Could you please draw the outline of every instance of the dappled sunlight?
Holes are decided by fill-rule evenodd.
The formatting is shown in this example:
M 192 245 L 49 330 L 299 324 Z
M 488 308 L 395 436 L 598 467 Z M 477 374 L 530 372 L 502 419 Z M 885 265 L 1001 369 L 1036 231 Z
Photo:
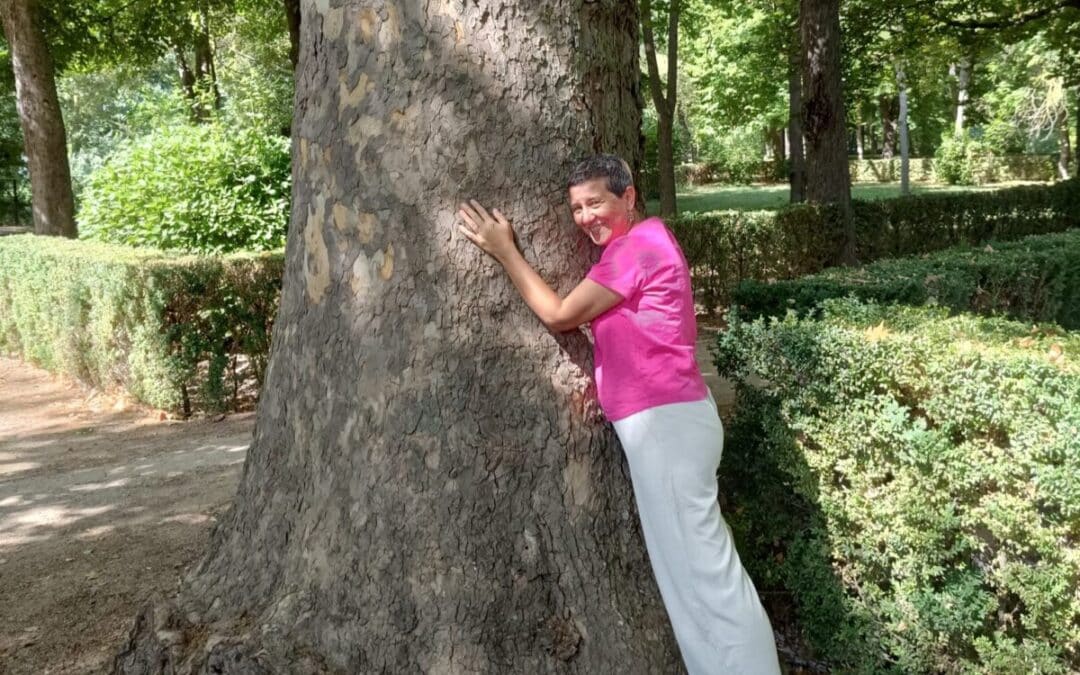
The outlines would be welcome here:
M 159 523 L 163 524 L 170 523 L 177 523 L 191 525 L 200 525 L 211 521 L 211 517 L 204 513 L 183 513 L 161 519 Z
M 31 508 L 5 516 L 0 516 L 0 550 L 43 538 L 41 530 L 48 528 L 52 529 L 64 527 L 83 519 L 112 511 L 116 507 L 109 505 L 91 507 L 71 508 L 60 506 L 47 506 Z
M 122 487 L 128 484 L 129 480 L 125 478 L 119 479 L 104 483 L 87 483 L 67 488 L 71 491 L 76 492 L 83 492 Z
M 31 470 L 39 468 L 41 465 L 35 462 L 13 462 L 9 463 L 0 463 L 0 476 L 8 475 Z
M 231 494 L 239 466 L 243 464 L 250 439 L 250 418 L 239 418 L 232 423 L 216 424 L 208 421 L 155 425 L 134 429 L 132 425 L 116 425 L 113 429 L 95 425 L 58 434 L 31 435 L 0 442 L 0 552 L 65 537 L 88 540 L 110 536 L 132 526 L 205 525 L 210 516 L 199 512 L 198 492 L 217 485 L 223 502 Z M 136 431 L 138 437 L 125 437 L 124 431 Z M 199 489 L 188 487 L 198 482 Z
M 117 529 L 111 525 L 103 525 L 99 526 L 91 527 L 75 535 L 75 538 L 81 541 L 88 541 L 102 538 L 113 533 Z

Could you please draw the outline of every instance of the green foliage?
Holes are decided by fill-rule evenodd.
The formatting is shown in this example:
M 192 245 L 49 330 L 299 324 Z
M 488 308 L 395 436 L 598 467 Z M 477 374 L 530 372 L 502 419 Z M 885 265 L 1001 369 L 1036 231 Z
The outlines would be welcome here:
M 13 353 L 53 371 L 65 373 L 106 391 L 121 388 L 150 405 L 173 411 L 218 410 L 227 406 L 237 390 L 261 385 L 269 352 L 270 328 L 277 308 L 283 264 L 282 253 L 242 254 L 220 257 L 176 256 L 160 251 L 28 235 L 0 237 L 0 350 Z
M 998 165 L 992 148 L 987 142 L 973 138 L 968 133 L 958 136 L 951 133 L 944 134 L 935 156 L 935 171 L 938 179 L 943 183 L 973 185 L 999 181 L 997 169 Z
M 763 161 L 761 157 L 761 131 L 749 125 L 726 130 L 722 133 L 712 134 L 707 127 L 701 132 L 700 143 L 701 154 L 709 159 L 704 162 L 684 165 L 678 168 L 677 179 L 681 185 L 698 185 L 708 183 L 743 185 L 755 182 L 774 182 L 786 179 L 786 164 Z M 785 172 L 783 176 L 777 174 L 778 167 Z
M 795 317 L 747 322 L 735 315 L 716 346 L 719 373 L 740 383 L 738 411 L 727 438 L 721 476 L 730 520 L 751 573 L 767 587 L 785 587 L 795 598 L 800 626 L 819 652 L 837 671 L 865 673 L 967 672 L 972 673 L 1068 673 L 1080 668 L 1080 492 L 1075 477 L 1080 468 L 1080 337 L 1057 328 L 967 315 L 949 317 L 943 308 L 886 307 L 848 299 L 825 301 L 817 319 Z
M 879 201 L 854 201 L 852 206 L 857 232 L 857 255 L 863 262 L 933 251 L 961 244 L 977 245 L 993 239 L 1010 240 L 1033 234 L 1056 232 L 1080 226 L 1080 182 L 1073 180 L 1049 186 L 1026 186 L 977 193 L 929 194 Z M 743 280 L 783 280 L 814 273 L 837 261 L 843 238 L 843 228 L 837 213 L 828 206 L 800 205 L 773 212 L 718 212 L 683 215 L 669 223 L 687 257 L 700 301 L 708 312 L 727 301 L 735 287 Z
M 80 229 L 86 238 L 140 246 L 208 252 L 226 252 L 240 250 L 270 250 L 282 247 L 287 226 L 290 191 L 290 162 L 287 140 L 255 129 L 227 129 L 217 124 L 170 126 L 124 144 L 88 179 L 78 214 Z
M 733 292 L 733 300 L 743 317 L 778 316 L 790 310 L 806 313 L 825 299 L 851 296 L 884 303 L 935 304 L 957 311 L 974 311 L 1038 321 L 1052 321 L 1071 329 L 1080 328 L 1080 229 L 1063 233 L 1032 236 L 1014 242 L 989 244 L 982 248 L 955 248 L 920 257 L 889 259 L 859 268 L 831 268 L 819 274 L 794 280 L 766 283 L 750 280 L 744 282 Z

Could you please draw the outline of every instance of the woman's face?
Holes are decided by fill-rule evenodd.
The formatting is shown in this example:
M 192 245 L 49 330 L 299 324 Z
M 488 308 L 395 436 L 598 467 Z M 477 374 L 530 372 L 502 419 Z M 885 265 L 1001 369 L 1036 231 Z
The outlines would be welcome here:
M 633 186 L 628 187 L 623 196 L 618 196 L 608 190 L 606 178 L 600 177 L 582 183 L 569 188 L 570 205 L 575 222 L 590 238 L 597 245 L 604 245 L 627 232 L 631 228 L 635 195 Z

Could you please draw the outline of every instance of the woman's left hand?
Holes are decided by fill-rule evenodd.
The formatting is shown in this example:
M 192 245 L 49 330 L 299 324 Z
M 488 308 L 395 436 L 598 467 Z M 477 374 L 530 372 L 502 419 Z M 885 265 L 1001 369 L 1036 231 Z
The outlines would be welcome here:
M 490 215 L 481 204 L 474 200 L 460 204 L 458 213 L 464 224 L 460 225 L 458 229 L 464 236 L 498 261 L 503 262 L 507 253 L 515 250 L 514 233 L 511 225 L 498 209 L 493 209 Z

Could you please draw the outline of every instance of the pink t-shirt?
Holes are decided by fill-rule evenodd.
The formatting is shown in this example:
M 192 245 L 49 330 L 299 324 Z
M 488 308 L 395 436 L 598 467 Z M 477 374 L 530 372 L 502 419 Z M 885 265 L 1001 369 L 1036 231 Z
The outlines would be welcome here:
M 695 358 L 696 324 L 688 267 L 681 249 L 662 221 L 654 217 L 638 223 L 629 232 L 606 245 L 599 260 L 587 274 L 587 278 L 621 295 L 624 300 L 591 321 L 595 353 L 595 376 L 600 404 L 609 420 L 615 421 L 645 409 L 668 404 L 706 399 L 707 390 Z

